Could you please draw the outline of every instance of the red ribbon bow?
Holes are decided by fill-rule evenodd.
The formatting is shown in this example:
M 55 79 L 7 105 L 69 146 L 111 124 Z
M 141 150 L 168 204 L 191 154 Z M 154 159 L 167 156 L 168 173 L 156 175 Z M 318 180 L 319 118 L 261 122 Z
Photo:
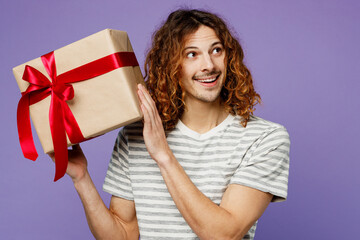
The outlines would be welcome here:
M 55 157 L 55 181 L 63 177 L 66 172 L 68 161 L 66 132 L 71 143 L 78 143 L 84 141 L 85 139 L 74 116 L 66 102 L 74 98 L 74 91 L 73 86 L 68 83 L 73 83 L 86 80 L 106 73 L 121 67 L 130 66 L 138 66 L 138 63 L 133 52 L 118 52 L 99 59 L 86 64 L 57 76 L 54 52 L 51 52 L 41 57 L 44 66 L 51 79 L 51 81 L 39 71 L 31 66 L 26 65 L 22 79 L 30 83 L 25 92 L 22 92 L 22 96 L 18 104 L 17 115 L 17 121 L 20 144 L 25 157 L 34 161 L 37 159 L 38 155 L 34 143 L 32 135 L 29 113 L 29 106 L 42 100 L 51 95 L 51 100 L 49 114 L 49 118 L 51 133 L 53 141 Z

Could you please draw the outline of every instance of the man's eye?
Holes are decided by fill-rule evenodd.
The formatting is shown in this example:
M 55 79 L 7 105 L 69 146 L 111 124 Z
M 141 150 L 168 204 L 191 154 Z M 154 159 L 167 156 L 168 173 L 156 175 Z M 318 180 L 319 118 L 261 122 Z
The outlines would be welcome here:
M 222 48 L 218 47 L 216 48 L 214 48 L 213 51 L 214 54 L 219 53 L 222 51 Z
M 194 52 L 189 52 L 188 54 L 187 52 L 187 57 L 190 58 L 191 58 L 195 57 L 196 53 Z

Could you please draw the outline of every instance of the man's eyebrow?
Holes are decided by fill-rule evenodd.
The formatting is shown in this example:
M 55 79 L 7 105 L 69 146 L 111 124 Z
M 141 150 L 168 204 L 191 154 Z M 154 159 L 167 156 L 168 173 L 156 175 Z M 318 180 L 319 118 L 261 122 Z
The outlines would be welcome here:
M 187 46 L 189 47 L 185 47 L 184 50 L 184 51 L 190 49 L 198 49 L 198 47 L 192 46 Z M 212 43 L 211 46 L 212 47 L 218 44 L 221 44 L 222 45 L 221 41 L 219 41 Z
M 221 41 L 216 41 L 218 42 L 214 42 L 211 46 L 212 47 L 218 44 L 221 44 L 222 45 Z
M 199 49 L 197 47 L 193 46 L 187 46 L 189 47 L 185 47 L 184 50 L 184 51 L 190 49 Z

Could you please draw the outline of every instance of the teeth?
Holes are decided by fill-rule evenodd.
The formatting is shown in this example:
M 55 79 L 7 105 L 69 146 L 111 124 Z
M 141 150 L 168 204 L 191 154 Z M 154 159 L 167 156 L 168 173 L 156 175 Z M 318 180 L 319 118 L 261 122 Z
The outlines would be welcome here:
M 216 76 L 215 78 L 202 80 L 197 80 L 197 81 L 206 83 L 215 81 L 216 80 Z

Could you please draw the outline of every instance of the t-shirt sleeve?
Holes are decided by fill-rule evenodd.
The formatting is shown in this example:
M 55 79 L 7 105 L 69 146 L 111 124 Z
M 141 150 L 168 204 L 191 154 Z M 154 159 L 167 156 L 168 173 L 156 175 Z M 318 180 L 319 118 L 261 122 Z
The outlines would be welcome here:
M 103 186 L 103 190 L 115 196 L 123 198 L 129 200 L 134 200 L 133 196 L 131 183 L 129 175 L 129 150 L 127 138 L 124 133 L 125 131 L 123 127 L 120 131 L 116 140 L 110 161 L 105 179 Z
M 238 184 L 257 189 L 264 192 L 269 192 L 274 196 L 271 202 L 277 202 L 284 201 L 287 197 L 289 166 L 289 157 L 290 141 L 288 133 L 284 127 L 279 127 L 268 131 L 261 135 L 250 148 L 247 154 L 231 179 L 229 184 Z

